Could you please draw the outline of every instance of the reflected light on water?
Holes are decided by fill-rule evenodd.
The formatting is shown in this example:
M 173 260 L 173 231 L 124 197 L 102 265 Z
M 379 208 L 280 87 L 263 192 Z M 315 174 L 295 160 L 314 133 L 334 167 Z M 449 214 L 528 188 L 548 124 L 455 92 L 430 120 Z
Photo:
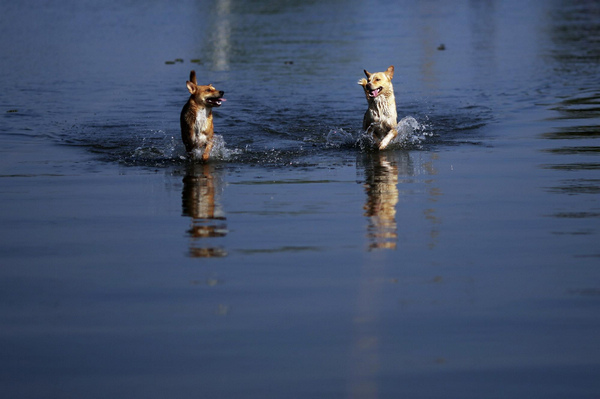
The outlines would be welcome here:
M 231 28 L 231 20 L 230 16 L 231 12 L 231 0 L 218 0 L 216 4 L 217 17 L 213 25 L 210 30 L 211 33 L 209 43 L 211 43 L 211 53 L 213 54 L 214 60 L 213 60 L 215 69 L 220 71 L 229 69 L 229 59 Z

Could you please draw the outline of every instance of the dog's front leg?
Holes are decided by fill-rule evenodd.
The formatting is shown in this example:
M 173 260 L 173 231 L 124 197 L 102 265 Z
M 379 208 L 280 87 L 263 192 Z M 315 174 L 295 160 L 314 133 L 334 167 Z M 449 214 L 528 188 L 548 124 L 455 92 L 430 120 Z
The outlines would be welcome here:
M 380 142 L 379 145 L 379 150 L 382 150 L 386 148 L 392 140 L 396 137 L 398 133 L 396 129 L 392 128 Z
M 209 140 L 206 144 L 204 151 L 202 155 L 202 160 L 206 162 L 207 161 L 208 161 L 213 145 L 213 141 L 211 140 Z

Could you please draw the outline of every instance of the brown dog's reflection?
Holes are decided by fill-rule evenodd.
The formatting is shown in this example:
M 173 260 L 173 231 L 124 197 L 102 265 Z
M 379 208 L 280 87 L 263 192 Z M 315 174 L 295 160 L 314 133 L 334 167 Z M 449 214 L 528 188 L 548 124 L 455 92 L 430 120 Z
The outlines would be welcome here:
M 227 234 L 227 226 L 225 217 L 218 200 L 221 188 L 219 176 L 215 172 L 215 165 L 209 164 L 193 164 L 189 166 L 183 180 L 182 203 L 182 215 L 191 217 L 191 226 L 187 233 L 191 239 L 189 253 L 191 257 L 222 257 L 228 254 L 222 247 L 214 245 L 214 238 L 223 237 Z
M 363 160 L 365 168 L 365 182 L 364 186 L 367 194 L 367 200 L 364 206 L 365 211 L 364 215 L 368 217 L 369 223 L 367 232 L 367 236 L 370 242 L 369 249 L 396 249 L 397 243 L 397 237 L 396 206 L 398 202 L 398 165 L 396 160 L 386 153 L 375 152 L 367 154 Z

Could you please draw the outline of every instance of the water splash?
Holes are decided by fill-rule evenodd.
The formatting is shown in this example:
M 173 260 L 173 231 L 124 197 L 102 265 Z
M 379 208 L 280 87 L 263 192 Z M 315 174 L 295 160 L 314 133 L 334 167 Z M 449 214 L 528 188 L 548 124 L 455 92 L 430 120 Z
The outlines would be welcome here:
M 178 137 L 170 136 L 163 134 L 163 137 L 146 137 L 141 139 L 141 144 L 137 147 L 129 154 L 123 156 L 121 160 L 128 164 L 145 165 L 155 165 L 177 163 L 191 159 L 193 161 L 201 161 L 204 149 L 197 149 L 192 152 L 189 158 L 183 145 Z M 213 138 L 214 142 L 210 155 L 210 159 L 214 161 L 227 161 L 233 156 L 241 152 L 241 150 L 228 148 L 222 135 L 215 134 Z
M 428 137 L 432 137 L 433 133 L 428 130 L 429 126 L 426 124 L 419 123 L 416 119 L 411 116 L 407 116 L 400 120 L 397 126 L 398 136 L 390 143 L 393 145 L 399 145 L 403 146 L 410 145 L 418 145 L 424 142 Z
M 213 146 L 210 153 L 209 158 L 213 160 L 219 160 L 223 161 L 228 159 L 231 155 L 231 150 L 227 149 L 226 144 L 224 139 L 222 135 L 215 134 L 213 137 Z M 204 148 L 200 149 L 195 149 L 191 152 L 190 156 L 193 161 L 200 161 L 204 152 Z
M 210 154 L 210 159 L 222 161 L 226 161 L 231 159 L 235 155 L 241 154 L 242 150 L 237 148 L 228 148 L 224 139 L 222 135 L 215 134 L 213 137 L 213 147 Z
M 166 159 L 175 158 L 177 153 L 177 147 L 176 139 L 172 136 L 167 136 L 164 132 L 158 131 L 154 134 L 154 137 L 141 137 L 141 145 L 135 148 L 129 157 L 131 160 L 138 161 L 147 161 L 161 159 Z M 159 133 L 159 137 L 157 140 L 157 133 Z
M 326 148 L 351 148 L 355 147 L 357 142 L 358 136 L 341 128 L 336 128 L 329 131 L 326 137 Z
M 70 139 L 69 144 L 76 144 L 85 146 L 105 160 L 131 166 L 159 167 L 182 164 L 189 162 L 201 162 L 203 150 L 196 150 L 189 157 L 178 134 L 168 129 L 145 129 L 134 126 L 109 128 L 105 126 L 93 126 L 86 130 L 79 127 L 76 136 L 82 138 L 78 140 Z M 361 131 L 352 131 L 339 128 L 329 130 L 326 136 L 321 132 L 305 137 L 301 143 L 293 140 L 277 140 L 262 148 L 252 145 L 245 136 L 240 140 L 240 135 L 230 134 L 223 136 L 215 133 L 213 146 L 209 159 L 215 162 L 228 162 L 263 165 L 311 165 L 315 163 L 315 157 L 322 153 L 322 149 L 358 149 L 363 152 L 371 152 L 377 147 L 371 136 Z M 405 117 L 397 125 L 398 135 L 390 144 L 391 149 L 418 147 L 430 135 L 429 128 L 412 117 Z M 227 144 L 225 138 L 232 142 Z
M 433 136 L 433 133 L 429 131 L 429 126 L 418 122 L 413 116 L 406 116 L 399 121 L 396 127 L 398 134 L 390 143 L 388 148 L 392 149 L 397 148 L 406 148 L 418 146 L 424 142 L 429 137 Z M 355 133 L 347 131 L 341 128 L 336 128 L 329 131 L 326 137 L 326 148 L 359 148 L 363 151 L 368 151 L 376 148 L 376 143 L 372 136 L 361 130 Z

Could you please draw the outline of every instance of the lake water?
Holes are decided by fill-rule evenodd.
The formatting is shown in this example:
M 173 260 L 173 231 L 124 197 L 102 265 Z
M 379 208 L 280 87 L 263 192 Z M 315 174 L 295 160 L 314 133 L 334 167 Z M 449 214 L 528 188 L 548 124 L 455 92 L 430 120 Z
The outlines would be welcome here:
M 596 1 L 337 1 L 131 1 L 2 2 L 0 12 L 0 393 L 8 398 L 600 398 L 600 3 Z M 226 103 L 214 111 L 218 144 L 208 165 L 187 162 L 179 130 L 179 112 L 189 96 L 184 83 L 194 68 L 200 82 L 225 91 Z M 360 131 L 366 103 L 359 81 L 364 70 L 381 71 L 394 64 L 400 136 L 388 151 L 374 152 Z

